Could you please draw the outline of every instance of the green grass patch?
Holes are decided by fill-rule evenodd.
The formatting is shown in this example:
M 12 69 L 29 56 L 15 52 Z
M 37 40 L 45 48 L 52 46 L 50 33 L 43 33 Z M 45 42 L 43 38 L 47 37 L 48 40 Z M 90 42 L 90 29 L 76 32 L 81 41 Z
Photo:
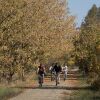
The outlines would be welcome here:
M 74 90 L 74 89 L 70 91 L 72 91 L 69 97 L 66 95 L 64 98 L 64 100 L 100 100 L 100 91 L 94 90 L 93 91 L 90 87 L 89 89 L 82 89 Z M 78 80 L 78 82 L 77 86 L 80 86 L 84 84 L 86 85 L 86 83 L 88 87 L 88 85 L 85 79 L 81 80 Z
M 72 95 L 70 96 L 70 100 L 100 100 L 100 91 L 96 91 L 88 90 L 81 90 L 79 91 L 74 91 Z
M 83 89 L 85 90 L 79 89 L 81 90 L 77 90 L 73 92 L 71 97 L 73 98 L 70 100 L 100 100 L 100 91 L 96 91 L 91 89 L 85 89 L 87 90 Z M 86 81 L 87 80 L 80 80 L 78 84 L 79 85 L 81 86 L 83 84 L 87 84 L 88 85 Z
M 17 88 L 10 88 L 0 87 L 0 100 L 7 100 L 7 99 L 17 95 L 22 92 L 22 90 Z

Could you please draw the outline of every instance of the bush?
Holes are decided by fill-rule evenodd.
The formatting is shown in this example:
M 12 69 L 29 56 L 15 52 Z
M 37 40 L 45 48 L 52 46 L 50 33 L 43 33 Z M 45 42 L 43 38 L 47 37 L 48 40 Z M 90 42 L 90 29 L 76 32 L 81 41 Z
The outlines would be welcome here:
M 7 100 L 7 99 L 16 95 L 17 95 L 23 91 L 21 89 L 13 88 L 7 88 L 1 87 L 0 90 L 0 100 Z
M 94 81 L 93 84 L 91 84 L 94 90 L 95 89 L 100 89 L 100 79 L 98 79 Z
M 98 74 L 94 72 L 91 72 L 88 77 L 87 83 L 88 81 L 89 85 L 90 83 L 93 88 L 94 89 L 100 89 L 100 78 Z

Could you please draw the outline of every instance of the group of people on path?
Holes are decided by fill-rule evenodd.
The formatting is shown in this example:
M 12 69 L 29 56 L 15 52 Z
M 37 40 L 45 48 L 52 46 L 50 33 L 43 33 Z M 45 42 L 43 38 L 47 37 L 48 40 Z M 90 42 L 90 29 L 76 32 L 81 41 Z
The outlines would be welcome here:
M 64 64 L 64 66 L 61 66 L 61 65 L 57 63 L 53 63 L 49 68 L 49 70 L 51 74 L 51 81 L 55 80 L 56 82 L 56 87 L 59 83 L 60 85 L 60 77 L 61 73 L 63 73 L 63 77 L 64 81 L 65 81 L 67 77 L 68 69 L 67 65 Z M 40 67 L 39 65 L 37 70 L 38 78 L 39 85 L 41 88 L 44 81 L 44 77 L 46 73 L 45 66 L 41 64 L 40 63 Z

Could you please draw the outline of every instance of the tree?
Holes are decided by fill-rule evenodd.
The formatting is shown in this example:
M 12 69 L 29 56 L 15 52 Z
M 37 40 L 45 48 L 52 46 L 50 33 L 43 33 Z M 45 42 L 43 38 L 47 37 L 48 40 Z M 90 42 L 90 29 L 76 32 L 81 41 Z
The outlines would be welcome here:
M 0 63 L 1 69 L 2 71 L 6 71 L 13 74 L 17 72 L 23 79 L 24 73 L 24 72 L 30 69 L 34 64 L 38 62 L 41 63 L 48 62 L 49 59 L 57 59 L 61 57 L 66 53 L 69 53 L 73 48 L 72 40 L 73 40 L 75 29 L 74 21 L 75 17 L 68 14 L 68 12 L 66 0 L 15 0 L 0 0 L 0 49 Z
M 100 67 L 98 67 L 97 56 L 97 52 L 96 54 L 97 50 L 96 49 L 100 42 L 100 31 L 99 26 L 100 28 L 99 20 L 100 22 L 99 17 L 99 8 L 96 7 L 96 5 L 93 5 L 91 9 L 89 11 L 86 17 L 85 18 L 85 19 L 81 26 L 81 30 L 79 40 L 78 47 L 79 45 L 79 49 L 78 53 L 79 51 L 79 56 L 82 61 L 85 60 L 85 62 L 83 63 L 84 69 L 88 69 L 90 72 L 99 73 L 100 69 Z M 88 64 L 85 65 L 85 63 L 86 63 Z M 99 75 L 98 73 L 97 77 Z

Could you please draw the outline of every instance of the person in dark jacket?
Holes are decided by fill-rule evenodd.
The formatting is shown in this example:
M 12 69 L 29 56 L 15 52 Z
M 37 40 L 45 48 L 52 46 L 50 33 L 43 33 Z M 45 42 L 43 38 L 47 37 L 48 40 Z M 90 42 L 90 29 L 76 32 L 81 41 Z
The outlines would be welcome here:
M 56 80 L 56 87 L 58 83 L 59 85 L 60 81 L 60 73 L 62 70 L 61 65 L 57 63 L 56 62 L 53 68 L 53 71 L 54 69 L 56 76 L 55 74 Z

